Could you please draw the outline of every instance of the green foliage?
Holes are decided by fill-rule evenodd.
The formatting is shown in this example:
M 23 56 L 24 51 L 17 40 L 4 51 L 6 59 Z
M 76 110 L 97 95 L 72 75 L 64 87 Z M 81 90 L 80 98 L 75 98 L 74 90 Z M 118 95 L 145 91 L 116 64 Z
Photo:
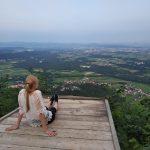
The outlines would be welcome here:
M 112 110 L 112 113 L 117 132 L 119 140 L 122 150 L 128 150 L 126 149 L 135 150 L 143 150 L 150 146 L 150 110 L 149 112 L 150 107 L 148 106 L 149 102 L 147 99 L 142 100 L 140 101 L 136 101 L 128 97 L 124 97 L 123 92 L 123 88 L 120 88 L 111 96 L 109 98 L 110 105 Z
M 150 111 L 150 98 L 147 97 L 147 98 L 142 99 L 140 102 L 141 104 L 148 108 L 149 108 Z
M 0 90 L 4 88 L 7 88 L 8 86 L 8 80 L 9 76 L 7 75 L 4 76 L 0 75 Z
M 0 117 L 1 117 L 11 111 L 18 107 L 18 102 L 17 97 L 19 90 L 20 89 L 14 88 L 2 88 L 4 89 L 0 89 Z
M 13 110 L 18 107 L 17 97 L 19 90 L 20 89 L 14 88 L 9 88 L 8 85 L 8 80 L 9 76 L 7 75 L 3 76 L 1 76 L 0 79 L 0 117 L 1 117 L 9 112 Z
M 75 83 L 73 84 L 67 85 L 63 85 L 64 89 L 65 88 L 67 89 L 63 91 L 59 90 L 62 88 L 60 86 L 55 89 L 56 92 L 57 90 L 59 94 L 64 95 L 70 95 L 79 96 L 94 97 L 106 97 L 106 95 L 110 95 L 112 91 L 107 85 L 99 85 L 90 83 L 78 84 L 80 83 Z M 74 86 L 78 88 L 77 90 L 73 90 L 73 88 Z
M 49 73 L 44 71 L 45 72 L 42 72 L 36 73 L 37 78 L 38 76 L 39 82 L 39 88 L 42 92 L 44 94 L 54 94 L 53 89 L 53 84 L 54 86 L 53 79 L 54 81 L 53 77 L 54 79 L 53 74 Z
M 129 140 L 130 149 L 133 150 L 141 150 L 142 147 L 139 145 L 138 141 L 134 138 L 133 138 Z

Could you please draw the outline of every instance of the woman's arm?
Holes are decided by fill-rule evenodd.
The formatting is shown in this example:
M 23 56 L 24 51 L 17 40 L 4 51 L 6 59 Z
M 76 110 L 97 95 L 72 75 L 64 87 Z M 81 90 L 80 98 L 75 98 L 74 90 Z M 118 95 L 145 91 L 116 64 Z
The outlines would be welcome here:
M 5 131 L 9 131 L 18 129 L 20 125 L 20 123 L 23 117 L 23 112 L 22 114 L 18 113 L 18 116 L 16 124 L 13 125 L 5 129 Z
M 40 113 L 39 116 L 39 118 L 41 122 L 43 130 L 48 136 L 55 136 L 57 134 L 56 131 L 51 131 L 49 130 L 47 125 L 47 121 L 44 114 Z
M 43 102 L 43 98 L 41 92 L 42 91 L 36 91 L 35 98 L 36 101 L 35 102 L 36 111 L 37 111 L 39 118 L 40 119 L 43 130 L 48 136 L 55 136 L 56 135 L 56 131 L 52 131 L 48 130 L 47 121 L 45 113 L 44 109 L 45 111 L 45 107 Z
M 23 107 L 21 103 L 21 98 L 24 91 L 24 89 L 23 89 L 19 92 L 18 97 L 19 111 L 16 124 L 13 125 L 5 129 L 7 131 L 15 130 L 19 128 L 20 123 L 24 114 Z

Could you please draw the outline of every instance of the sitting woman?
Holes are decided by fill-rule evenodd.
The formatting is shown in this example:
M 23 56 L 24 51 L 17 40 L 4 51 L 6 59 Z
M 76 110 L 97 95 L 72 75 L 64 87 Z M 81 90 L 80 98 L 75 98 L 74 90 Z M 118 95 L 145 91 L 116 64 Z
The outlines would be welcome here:
M 38 86 L 38 78 L 32 75 L 28 75 L 25 82 L 25 89 L 22 89 L 19 93 L 18 97 L 19 109 L 18 118 L 16 124 L 9 127 L 4 130 L 9 131 L 18 129 L 23 116 L 25 114 L 27 120 L 30 126 L 35 127 L 42 126 L 44 132 L 49 136 L 54 136 L 56 135 L 56 131 L 52 131 L 48 130 L 48 126 L 47 125 L 53 121 L 55 119 L 55 115 L 58 107 L 58 97 L 56 94 L 50 99 L 49 106 L 47 107 L 44 106 L 43 99 L 41 92 L 42 91 L 37 90 Z

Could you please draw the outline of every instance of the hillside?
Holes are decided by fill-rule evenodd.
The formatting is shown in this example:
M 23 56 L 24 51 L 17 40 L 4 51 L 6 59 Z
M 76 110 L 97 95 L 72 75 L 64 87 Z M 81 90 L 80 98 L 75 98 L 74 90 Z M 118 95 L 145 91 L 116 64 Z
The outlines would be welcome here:
M 34 74 L 40 79 L 40 89 L 44 95 L 48 96 L 57 93 L 60 95 L 72 95 L 76 96 L 99 97 L 107 98 L 109 101 L 121 148 L 122 150 L 132 149 L 141 149 L 148 150 L 150 146 L 149 136 L 150 138 L 150 119 L 149 114 L 150 102 L 150 52 L 148 48 L 144 48 L 110 47 L 105 48 L 95 47 L 86 48 L 82 47 L 72 48 L 39 48 L 10 47 L 6 48 L 5 47 L 0 49 L 0 116 L 4 115 L 18 106 L 17 99 L 18 91 L 24 87 L 24 79 L 29 74 Z

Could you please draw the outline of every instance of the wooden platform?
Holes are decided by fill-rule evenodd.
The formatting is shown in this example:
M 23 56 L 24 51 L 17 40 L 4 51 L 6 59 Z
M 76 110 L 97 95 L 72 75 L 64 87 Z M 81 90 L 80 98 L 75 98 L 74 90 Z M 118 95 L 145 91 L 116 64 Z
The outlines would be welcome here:
M 27 125 L 25 117 L 23 119 L 19 129 L 14 131 L 8 132 L 5 131 L 5 128 L 16 122 L 17 112 L 11 113 L 5 117 L 1 118 L 0 129 L 0 150 L 8 150 L 6 149 L 13 150 L 118 150 L 120 149 L 118 141 L 112 119 L 107 100 L 91 98 L 81 97 L 65 96 L 67 97 L 60 97 L 59 104 L 59 109 L 57 113 L 55 121 L 48 127 L 57 131 L 58 135 L 55 137 L 49 137 L 42 131 L 41 127 L 33 128 Z M 48 101 L 49 100 L 45 99 L 45 106 Z

